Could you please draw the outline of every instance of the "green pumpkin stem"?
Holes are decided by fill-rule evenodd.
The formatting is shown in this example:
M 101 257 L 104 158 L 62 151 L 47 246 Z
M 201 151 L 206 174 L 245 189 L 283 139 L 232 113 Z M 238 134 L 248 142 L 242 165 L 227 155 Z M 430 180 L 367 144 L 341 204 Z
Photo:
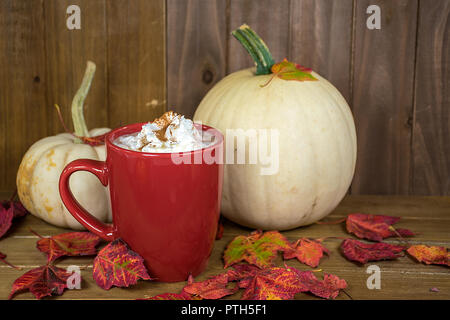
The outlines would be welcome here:
M 271 74 L 271 68 L 275 63 L 271 54 L 267 46 L 264 42 L 248 25 L 244 24 L 237 29 L 232 32 L 232 35 L 239 41 L 252 57 L 256 64 L 256 75 Z
M 96 65 L 92 62 L 88 61 L 84 76 L 83 77 L 81 85 L 74 97 L 72 103 L 72 117 L 74 128 L 74 135 L 81 137 L 89 137 L 89 133 L 87 127 L 84 117 L 83 108 L 85 99 L 89 91 L 96 69 Z M 83 143 L 82 139 L 76 138 L 74 143 Z

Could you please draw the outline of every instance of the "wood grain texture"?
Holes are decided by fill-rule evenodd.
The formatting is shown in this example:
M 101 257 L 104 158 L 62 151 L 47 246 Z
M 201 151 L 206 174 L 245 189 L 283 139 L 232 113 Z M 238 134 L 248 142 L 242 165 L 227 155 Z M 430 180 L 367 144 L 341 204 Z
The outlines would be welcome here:
M 414 0 L 383 1 L 362 0 L 356 2 L 355 12 L 356 16 L 354 47 L 353 113 L 355 118 L 358 138 L 358 148 L 356 173 L 352 186 L 352 193 L 385 194 L 408 194 L 409 190 L 411 167 L 411 124 L 413 105 L 414 54 L 415 48 L 417 13 L 418 2 Z M 375 4 L 381 8 L 381 30 L 369 30 L 366 26 L 367 17 L 366 10 L 368 6 Z
M 349 103 L 351 95 L 350 85 L 351 75 L 352 19 L 353 0 L 330 1 L 326 0 L 293 0 L 290 5 L 290 38 L 289 42 L 290 50 L 289 59 L 304 66 L 309 67 L 323 76 L 336 86 Z
M 43 1 L 0 1 L 0 137 L 0 167 L 1 173 L 0 190 L 8 190 L 12 192 L 15 188 L 16 173 L 23 155 L 32 143 L 48 134 L 48 128 L 46 124 L 48 111 L 45 90 L 46 80 L 45 61 Z
M 89 129 L 108 126 L 107 76 L 106 63 L 106 46 L 107 36 L 105 10 L 105 0 L 83 0 L 76 3 L 80 8 L 81 14 L 81 29 L 69 30 L 66 25 L 66 21 L 69 15 L 65 12 L 74 1 L 64 0 L 62 1 L 44 1 L 45 17 L 45 28 L 47 85 L 48 109 L 49 113 L 47 125 L 51 134 L 61 133 L 63 130 L 54 107 L 54 103 L 60 106 L 65 122 L 69 128 L 72 128 L 71 104 L 73 98 L 81 83 L 88 59 L 96 63 L 96 73 L 84 105 L 85 120 Z
M 332 253 L 321 260 L 320 267 L 323 271 L 335 274 L 345 279 L 349 285 L 346 291 L 354 299 L 450 299 L 450 274 L 447 267 L 418 263 L 409 256 L 405 256 L 393 261 L 383 261 L 375 263 L 381 268 L 381 290 L 369 290 L 366 285 L 367 278 L 366 267 L 348 261 L 339 253 L 340 239 L 328 239 L 323 243 Z M 361 212 L 399 216 L 403 218 L 395 225 L 401 228 L 408 228 L 420 234 L 408 240 L 410 244 L 424 244 L 450 247 L 450 242 L 448 209 L 450 205 L 450 197 L 363 196 L 350 195 L 346 197 L 330 216 L 325 219 L 330 221 L 339 219 L 352 212 Z M 47 224 L 32 215 L 17 221 L 1 241 L 1 251 L 6 254 L 9 262 L 24 269 L 16 270 L 0 263 L 0 299 L 6 299 L 14 280 L 25 272 L 46 262 L 45 255 L 34 248 L 37 240 L 29 231 L 30 227 L 43 236 L 55 235 L 67 231 Z M 170 283 L 161 283 L 150 281 L 139 281 L 137 285 L 125 289 L 113 288 L 108 291 L 100 289 L 92 279 L 92 269 L 93 257 L 68 257 L 57 260 L 57 266 L 65 268 L 70 265 L 80 265 L 82 277 L 81 290 L 66 290 L 62 296 L 49 299 L 134 299 L 148 297 L 168 292 L 179 293 L 186 282 Z M 246 234 L 252 231 L 225 220 L 223 238 L 215 242 L 214 248 L 207 269 L 196 280 L 201 280 L 224 271 L 222 257 L 223 252 L 227 245 L 235 236 Z M 319 238 L 324 237 L 349 237 L 343 224 L 333 225 L 314 225 L 291 230 L 283 233 L 289 240 L 294 241 L 301 237 Z M 286 263 L 302 270 L 312 269 L 292 259 Z M 13 299 L 34 299 L 30 293 L 20 293 Z M 319 299 L 307 294 L 297 294 L 295 299 Z M 244 291 L 242 290 L 226 299 L 239 299 Z M 394 244 L 398 244 L 398 239 L 391 238 L 385 241 Z M 341 293 L 337 299 L 350 299 L 346 295 Z M 429 292 L 432 287 L 438 287 L 440 292 Z M 275 264 L 282 266 L 282 260 L 279 256 Z M 0 194 L 4 198 L 8 194 Z
M 108 66 L 108 98 L 110 119 L 109 120 L 110 126 L 114 128 L 122 125 L 140 122 L 150 121 L 159 116 L 164 112 L 166 104 L 166 94 L 165 83 L 166 75 L 165 42 L 165 0 L 159 0 L 148 1 L 144 0 L 127 1 L 126 0 L 106 1 L 108 40 L 107 46 Z
M 267 45 L 272 54 L 275 61 L 279 61 L 288 57 L 289 51 L 289 20 L 290 16 L 289 12 L 290 0 L 284 0 L 272 1 L 270 0 L 230 0 L 229 23 L 229 28 L 230 32 L 245 23 L 258 33 Z M 245 68 L 254 66 L 254 63 L 250 56 L 238 41 L 232 36 L 228 36 L 228 47 L 229 49 L 227 63 L 227 74 Z
M 419 15 L 415 86 L 415 106 L 413 136 L 413 173 L 412 194 L 450 195 L 450 190 L 450 1 L 440 0 L 431 2 L 421 1 Z
M 201 0 L 190 0 L 186 1 L 174 0 L 167 0 L 167 52 L 168 70 L 167 79 L 168 101 L 168 109 L 179 112 L 191 118 L 203 96 L 225 75 L 226 63 L 226 1 L 220 0 L 205 1 Z

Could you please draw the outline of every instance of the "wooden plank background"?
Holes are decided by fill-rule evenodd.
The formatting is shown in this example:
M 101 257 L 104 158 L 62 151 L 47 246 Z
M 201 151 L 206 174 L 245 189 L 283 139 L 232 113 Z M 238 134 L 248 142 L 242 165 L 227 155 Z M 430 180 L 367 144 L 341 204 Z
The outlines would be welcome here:
M 410 173 L 411 139 L 411 126 L 408 121 L 413 107 L 414 57 L 416 34 L 417 0 L 376 1 L 368 0 L 356 1 L 355 16 L 354 73 L 352 107 L 358 134 L 358 156 L 356 171 L 366 173 L 355 177 L 352 184 L 352 192 L 357 193 L 382 194 L 405 194 L 409 193 Z M 366 26 L 367 15 L 366 8 L 373 3 L 380 6 L 383 17 L 380 30 L 369 30 Z
M 64 131 L 56 115 L 54 104 L 59 103 L 66 123 L 71 124 L 71 101 L 80 84 L 88 60 L 95 62 L 97 66 L 95 77 L 85 104 L 85 116 L 89 128 L 100 127 L 115 127 L 126 124 L 156 118 L 166 109 L 165 8 L 165 0 L 107 1 L 103 0 L 49 1 L 38 0 L 24 1 L 5 0 L 0 2 L 0 164 L 0 190 L 14 191 L 16 173 L 22 156 L 35 140 Z M 67 7 L 73 3 L 81 8 L 81 30 L 70 30 L 66 27 Z
M 270 48 L 276 60 L 287 58 L 312 68 L 330 80 L 342 93 L 352 108 L 358 133 L 358 157 L 355 177 L 350 191 L 355 194 L 450 195 L 450 100 L 449 94 L 450 54 L 450 4 L 448 0 L 334 0 L 147 0 L 125 1 L 88 0 L 58 1 L 35 0 L 23 2 L 4 0 L 0 5 L 0 191 L 14 190 L 15 176 L 21 158 L 29 146 L 39 138 L 62 131 L 52 104 L 60 103 L 66 123 L 70 123 L 70 102 L 81 80 L 86 60 L 93 60 L 97 65 L 97 72 L 86 105 L 86 117 L 89 127 L 105 126 L 114 127 L 133 122 L 151 120 L 169 108 L 190 116 L 207 91 L 225 75 L 254 64 L 230 33 L 245 22 L 261 35 Z M 65 26 L 68 4 L 78 4 L 81 9 L 81 30 L 68 30 Z M 366 29 L 367 7 L 373 3 L 381 7 L 381 30 Z

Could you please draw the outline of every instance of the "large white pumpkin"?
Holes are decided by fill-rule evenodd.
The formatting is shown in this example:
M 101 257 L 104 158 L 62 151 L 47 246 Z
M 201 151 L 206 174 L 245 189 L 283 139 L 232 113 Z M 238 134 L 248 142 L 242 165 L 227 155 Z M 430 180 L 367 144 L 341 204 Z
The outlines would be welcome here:
M 318 81 L 288 81 L 273 76 L 273 74 L 255 75 L 255 67 L 230 74 L 214 86 L 203 99 L 195 113 L 194 120 L 215 127 L 227 136 L 227 129 L 276 129 L 279 133 L 279 171 L 272 175 L 261 175 L 261 164 L 225 164 L 221 213 L 227 218 L 239 224 L 254 228 L 284 230 L 310 224 L 323 218 L 335 208 L 345 195 L 350 185 L 354 173 L 356 157 L 356 135 L 354 121 L 349 107 L 344 98 L 332 84 L 316 73 L 311 73 Z M 238 153 L 249 151 L 234 148 L 234 159 L 238 158 Z

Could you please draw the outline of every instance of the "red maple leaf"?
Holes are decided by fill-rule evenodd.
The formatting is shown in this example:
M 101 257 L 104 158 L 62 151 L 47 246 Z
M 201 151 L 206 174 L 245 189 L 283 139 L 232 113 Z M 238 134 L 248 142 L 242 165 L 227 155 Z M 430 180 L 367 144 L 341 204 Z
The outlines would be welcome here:
M 183 288 L 183 291 L 189 294 L 193 295 L 198 296 L 204 299 L 219 299 L 225 296 L 233 294 L 240 288 L 236 285 L 230 288 L 226 288 L 229 281 L 228 275 L 229 274 L 225 272 L 200 282 L 194 282 L 189 284 Z
M 260 270 L 252 279 L 242 296 L 242 300 L 282 300 L 293 299 L 295 295 L 300 292 L 308 291 L 308 288 L 301 282 L 297 272 L 290 268 L 273 267 Z
M 130 250 L 127 246 L 120 238 L 110 243 L 102 249 L 94 260 L 93 267 L 93 278 L 100 287 L 107 290 L 113 286 L 122 287 L 127 287 L 136 283 L 139 278 L 146 280 L 151 280 L 144 265 L 144 260 L 137 253 Z
M 407 249 L 403 246 L 395 245 L 381 242 L 377 243 L 364 243 L 360 241 L 352 239 L 345 239 L 341 245 L 341 249 L 344 255 L 348 260 L 355 261 L 362 263 L 367 263 L 368 261 L 372 261 L 387 260 L 394 259 L 401 256 L 401 252 Z
M 394 229 L 392 225 L 399 221 L 400 217 L 393 217 L 389 216 L 356 213 L 348 215 L 346 222 L 347 231 L 356 235 L 357 237 L 375 241 L 381 241 L 385 238 L 398 236 L 405 237 L 414 235 L 414 233 L 406 229 Z
M 434 264 L 450 266 L 450 255 L 447 248 L 438 246 L 414 245 L 407 249 L 407 252 L 417 260 L 426 264 Z
M 8 231 L 12 224 L 13 219 L 16 218 L 21 217 L 27 214 L 27 211 L 19 201 L 8 200 L 10 201 L 0 201 L 0 238 Z
M 301 238 L 293 244 L 291 248 L 285 250 L 283 256 L 284 259 L 290 259 L 297 258 L 301 262 L 312 267 L 317 267 L 322 257 L 324 252 L 329 254 L 329 250 L 325 247 L 317 240 L 312 240 L 305 238 Z
M 14 215 L 13 210 L 12 208 L 5 209 L 2 205 L 2 207 L 0 207 L 0 238 L 8 231 L 12 224 L 12 220 Z
M 67 287 L 67 279 L 72 275 L 65 270 L 49 264 L 30 270 L 14 281 L 11 292 L 8 298 L 9 300 L 18 292 L 29 290 L 38 300 L 46 296 L 55 295 L 61 295 Z
M 322 280 L 317 279 L 313 272 L 309 271 L 301 271 L 295 268 L 291 268 L 297 272 L 299 279 L 303 286 L 307 288 L 306 290 L 319 297 L 327 299 L 335 299 L 341 290 L 346 288 L 347 284 L 345 280 L 341 279 L 334 275 L 326 273 L 324 273 L 324 279 Z
M 48 257 L 48 262 L 53 261 L 62 256 L 74 256 L 95 255 L 97 251 L 95 247 L 102 240 L 98 236 L 89 232 L 74 232 L 64 233 L 47 238 L 41 237 L 37 232 L 31 231 L 35 234 L 41 238 L 41 239 L 37 241 L 37 249 L 42 252 L 46 253 Z
M 0 206 L 6 209 L 10 209 L 11 208 L 13 212 L 14 218 L 25 216 L 28 212 L 25 208 L 20 201 L 17 201 L 10 200 L 6 201 L 2 201 Z
M 277 231 L 269 231 L 264 233 L 261 231 L 254 231 L 248 236 L 237 236 L 229 243 L 224 253 L 225 268 L 239 262 L 244 261 L 262 268 L 272 266 L 278 250 L 290 249 L 290 243 L 284 236 Z
M 262 269 L 253 265 L 247 264 L 236 264 L 232 266 L 234 268 L 227 271 L 228 275 L 228 280 L 231 281 L 238 281 L 238 287 L 241 288 L 247 288 L 250 284 L 253 278 L 256 274 L 262 270 Z

